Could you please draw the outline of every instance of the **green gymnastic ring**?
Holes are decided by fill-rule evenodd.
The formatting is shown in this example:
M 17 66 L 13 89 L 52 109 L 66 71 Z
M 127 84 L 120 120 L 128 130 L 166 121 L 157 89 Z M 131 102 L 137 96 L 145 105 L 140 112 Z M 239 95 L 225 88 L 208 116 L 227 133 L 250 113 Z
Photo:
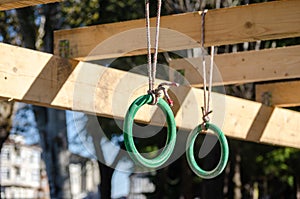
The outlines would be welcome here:
M 157 104 L 163 112 L 165 114 L 168 127 L 166 145 L 160 154 L 156 157 L 152 159 L 148 159 L 142 156 L 138 151 L 134 143 L 132 129 L 134 121 L 134 118 L 137 112 L 143 105 L 151 103 L 153 99 L 152 95 L 148 94 L 149 95 L 144 95 L 137 98 L 130 106 L 125 117 L 123 128 L 124 136 L 124 140 L 125 146 L 131 158 L 136 162 L 143 166 L 150 168 L 156 168 L 164 164 L 172 154 L 175 145 L 176 139 L 176 126 L 174 116 L 172 111 L 168 104 L 162 98 L 158 98 Z
M 188 139 L 187 143 L 188 147 L 186 155 L 189 164 L 194 173 L 201 177 L 205 179 L 210 179 L 215 177 L 219 175 L 224 169 L 225 168 L 228 161 L 229 152 L 227 140 L 225 136 L 221 130 L 216 126 L 210 123 L 206 123 L 206 128 L 211 130 L 217 135 L 220 142 L 221 150 L 221 156 L 218 165 L 213 169 L 209 171 L 204 170 L 198 166 L 198 165 L 194 157 L 194 152 L 193 150 L 195 141 L 197 136 L 202 130 L 202 126 L 201 124 L 196 127 L 189 136 Z

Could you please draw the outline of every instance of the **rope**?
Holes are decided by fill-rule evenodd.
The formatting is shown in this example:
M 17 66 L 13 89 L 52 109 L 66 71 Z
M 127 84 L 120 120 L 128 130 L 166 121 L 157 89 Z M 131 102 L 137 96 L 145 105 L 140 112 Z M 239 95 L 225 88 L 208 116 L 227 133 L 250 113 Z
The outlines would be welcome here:
M 158 53 L 159 38 L 160 22 L 161 9 L 162 5 L 162 0 L 158 0 L 157 5 L 157 12 L 156 25 L 155 42 L 153 59 L 153 63 L 152 64 L 151 49 L 151 43 L 150 22 L 150 17 L 149 0 L 145 0 L 146 24 L 147 47 L 148 70 L 149 86 L 148 94 L 152 94 L 153 100 L 152 105 L 157 104 L 158 100 L 158 97 L 160 97 L 160 91 L 164 91 L 163 92 L 170 106 L 173 106 L 173 102 L 166 91 L 166 89 L 162 86 L 180 86 L 176 83 L 171 82 L 171 83 L 167 82 L 161 83 L 155 90 L 154 88 L 156 73 Z
M 154 53 L 153 62 L 152 75 L 153 79 L 153 83 L 155 82 L 156 72 L 157 64 L 158 48 L 159 39 L 160 21 L 160 17 L 162 2 L 161 0 L 158 0 L 157 11 L 156 27 L 155 44 Z
M 154 89 L 154 85 L 155 81 L 157 64 L 158 50 L 159 39 L 160 21 L 160 16 L 161 12 L 162 2 L 161 0 L 158 0 L 157 7 L 156 29 L 155 41 L 154 54 L 153 58 L 153 62 L 152 64 L 151 51 L 151 43 L 150 24 L 150 17 L 149 0 L 145 0 L 146 21 L 147 44 L 147 50 L 148 66 L 149 86 L 149 91 L 153 91 Z
M 209 113 L 210 107 L 211 96 L 212 88 L 212 81 L 213 73 L 214 57 L 214 46 L 211 46 L 211 50 L 210 65 L 210 70 L 209 74 L 210 72 L 208 91 L 208 97 L 207 110 Z
M 202 17 L 202 24 L 201 22 L 202 28 L 202 35 L 201 39 L 202 49 L 202 58 L 203 78 L 203 93 L 204 100 L 203 98 L 204 104 L 204 105 L 202 108 L 202 112 L 203 118 L 202 116 L 203 124 L 204 124 L 208 122 L 209 120 L 209 115 L 212 111 L 210 109 L 211 94 L 212 88 L 212 78 L 213 74 L 214 56 L 214 46 L 211 47 L 211 57 L 210 62 L 209 81 L 207 85 L 206 68 L 206 62 L 204 54 L 204 50 L 205 34 L 205 16 L 207 12 L 207 10 L 205 10 L 201 13 Z
M 146 21 L 146 25 L 147 43 L 147 52 L 148 68 L 149 86 L 149 90 L 153 90 L 153 85 L 154 83 L 152 77 L 152 70 L 151 51 L 150 28 L 150 19 L 149 4 L 149 0 L 145 0 L 145 5 Z

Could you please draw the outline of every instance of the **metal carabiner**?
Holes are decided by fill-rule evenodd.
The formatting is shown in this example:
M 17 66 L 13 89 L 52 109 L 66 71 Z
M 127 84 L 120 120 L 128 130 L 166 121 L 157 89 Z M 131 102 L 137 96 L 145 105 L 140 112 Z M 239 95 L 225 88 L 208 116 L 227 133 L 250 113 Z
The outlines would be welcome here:
M 159 84 L 157 88 L 153 90 L 148 90 L 148 94 L 152 95 L 153 99 L 153 101 L 149 104 L 154 105 L 156 105 L 158 100 L 157 97 L 158 99 L 161 95 L 161 91 L 163 91 L 164 95 L 165 96 L 168 103 L 171 108 L 174 104 L 173 100 L 170 97 L 167 92 L 166 88 L 163 86 L 174 86 L 178 87 L 179 85 L 178 83 L 172 82 L 164 82 L 160 84 Z

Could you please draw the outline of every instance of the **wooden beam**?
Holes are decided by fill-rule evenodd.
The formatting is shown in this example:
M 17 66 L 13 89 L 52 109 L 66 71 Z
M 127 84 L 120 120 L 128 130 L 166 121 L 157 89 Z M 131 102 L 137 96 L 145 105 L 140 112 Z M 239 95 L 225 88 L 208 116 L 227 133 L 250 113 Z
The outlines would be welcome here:
M 93 64 L 63 59 L 53 55 L 30 50 L 5 44 L 0 44 L 0 98 L 12 99 L 38 105 L 66 109 L 70 109 L 92 113 L 102 116 L 121 119 L 123 118 L 129 105 L 136 97 L 146 93 L 148 78 L 144 76 L 101 66 Z M 226 135 L 238 139 L 300 148 L 300 138 L 298 125 L 300 122 L 300 113 L 280 108 L 264 106 L 260 103 L 214 93 L 212 99 L 212 107 L 214 111 L 212 117 L 212 121 L 223 129 Z M 203 92 L 199 89 L 181 86 L 170 90 L 176 105 L 173 109 L 177 125 L 180 129 L 191 130 L 201 121 L 200 108 L 203 105 L 201 101 Z M 140 122 L 151 122 L 156 125 L 164 125 L 164 117 L 161 111 L 157 111 L 155 106 L 145 106 L 137 114 L 136 119 Z
M 296 0 L 288 0 L 284 1 L 277 1 L 227 8 L 212 10 L 208 11 L 205 18 L 205 46 L 231 44 L 261 40 L 277 39 L 300 36 L 300 1 Z M 145 27 L 145 23 L 144 19 L 136 20 L 72 29 L 55 31 L 54 49 L 54 54 L 58 55 L 63 51 L 61 41 L 68 41 L 68 46 L 67 50 L 70 57 L 82 60 L 91 60 L 145 54 L 146 44 Z M 188 13 L 175 15 L 165 16 L 161 18 L 161 22 L 160 47 L 161 51 L 170 51 L 198 47 L 201 42 L 201 12 Z M 153 25 L 156 19 L 151 19 Z
M 300 81 L 290 81 L 286 82 L 269 83 L 263 84 L 257 84 L 255 89 L 256 91 L 256 100 L 263 103 L 280 107 L 291 107 L 300 106 Z
M 270 49 L 255 51 L 250 51 L 235 53 L 215 55 L 215 67 L 214 69 L 216 77 L 221 76 L 218 78 L 214 79 L 214 84 L 238 84 L 263 81 L 283 79 L 300 78 L 300 45 L 296 46 Z M 170 62 L 170 67 L 174 70 L 170 70 L 170 77 L 174 77 L 170 81 L 176 81 L 173 74 L 175 70 L 180 71 L 184 71 L 185 77 L 192 86 L 202 86 L 203 79 L 202 78 L 202 58 L 186 58 L 184 59 L 175 59 Z M 209 64 L 209 59 L 207 59 L 207 63 Z
M 60 0 L 1 0 L 0 3 L 0 11 L 2 11 L 12 9 L 24 7 L 37 5 L 40 4 L 54 3 L 55 2 L 62 1 Z

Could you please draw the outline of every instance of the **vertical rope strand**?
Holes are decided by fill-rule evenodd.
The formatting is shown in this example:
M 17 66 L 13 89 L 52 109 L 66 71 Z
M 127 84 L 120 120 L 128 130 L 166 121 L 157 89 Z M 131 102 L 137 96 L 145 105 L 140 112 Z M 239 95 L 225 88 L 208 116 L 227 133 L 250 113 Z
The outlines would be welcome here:
M 149 4 L 149 0 L 145 0 L 145 8 L 146 28 L 147 46 L 147 55 L 148 65 L 147 67 L 148 71 L 149 85 L 149 89 L 150 91 L 153 90 L 153 84 L 154 84 L 151 71 L 152 71 L 152 67 L 151 52 L 151 43 L 150 26 L 150 17 Z
M 208 112 L 207 107 L 207 90 L 206 73 L 206 64 L 204 52 L 205 33 L 205 17 L 207 10 L 205 10 L 201 13 L 202 15 L 202 24 L 201 22 L 202 28 L 201 42 L 202 48 L 202 59 L 203 75 L 203 87 L 204 97 L 203 102 L 204 104 L 203 109 L 203 114 L 206 114 Z
M 157 62 L 158 52 L 159 38 L 160 22 L 161 8 L 162 4 L 162 0 L 158 0 L 157 7 L 156 29 L 155 41 L 154 54 L 153 58 L 153 62 L 152 64 L 151 51 L 151 40 L 150 21 L 150 11 L 149 0 L 145 0 L 146 24 L 147 44 L 147 51 L 148 67 L 149 87 L 149 91 L 153 91 L 154 90 L 154 86 L 156 74 Z
M 203 77 L 203 94 L 204 98 L 203 101 L 204 105 L 202 108 L 203 119 L 203 123 L 205 123 L 210 120 L 208 115 L 213 111 L 210 110 L 210 106 L 212 87 L 213 68 L 214 64 L 214 46 L 211 47 L 210 67 L 208 72 L 209 76 L 208 85 L 207 82 L 206 63 L 204 50 L 205 34 L 205 16 L 207 12 L 207 10 L 205 10 L 201 13 L 202 15 L 202 34 L 201 38 L 202 50 L 202 57 Z
M 214 58 L 214 46 L 211 46 L 211 50 L 210 63 L 210 67 L 209 76 L 210 74 L 209 78 L 208 91 L 207 108 L 207 112 L 211 111 L 210 110 L 211 92 L 212 94 L 212 80 L 213 74 Z
M 206 102 L 207 100 L 206 93 L 207 89 L 206 74 L 206 63 L 204 53 L 204 49 L 202 49 L 203 53 L 202 51 L 203 54 L 202 55 L 202 59 L 203 75 L 203 92 L 204 100 L 203 98 L 204 107 L 203 105 L 204 111 L 205 114 L 207 111 L 207 106 Z
M 157 5 L 157 10 L 156 27 L 155 44 L 154 54 L 153 61 L 152 76 L 153 84 L 154 84 L 156 76 L 157 61 L 158 55 L 159 36 L 160 25 L 160 21 L 161 9 L 162 1 L 160 0 L 158 0 Z

